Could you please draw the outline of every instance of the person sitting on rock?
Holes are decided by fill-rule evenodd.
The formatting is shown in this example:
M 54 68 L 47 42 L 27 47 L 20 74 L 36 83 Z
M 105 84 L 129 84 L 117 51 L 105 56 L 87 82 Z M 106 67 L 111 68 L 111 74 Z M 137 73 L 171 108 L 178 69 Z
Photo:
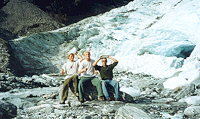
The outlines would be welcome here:
M 95 76 L 95 70 L 92 64 L 94 63 L 94 60 L 92 59 L 90 59 L 90 52 L 86 51 L 85 53 L 84 51 L 84 55 L 85 59 L 81 62 L 79 69 L 79 73 L 81 74 L 80 80 L 78 85 L 79 95 L 79 100 L 82 104 L 84 101 L 84 88 L 83 86 L 84 82 L 89 81 L 91 81 L 92 85 L 96 86 L 99 98 L 99 100 L 103 100 L 103 94 L 102 90 L 101 81 L 96 77 Z
M 103 92 L 107 101 L 110 101 L 111 99 L 109 96 L 108 92 L 106 88 L 107 84 L 109 84 L 113 86 L 115 90 L 115 98 L 116 102 L 118 100 L 119 90 L 118 82 L 114 80 L 112 80 L 113 76 L 113 71 L 114 67 L 118 64 L 118 61 L 110 56 L 109 55 L 107 56 L 102 58 L 102 56 L 93 63 L 93 65 L 97 71 L 98 70 L 100 73 L 100 75 L 102 79 L 102 86 Z M 108 58 L 114 61 L 114 63 L 113 64 L 107 65 L 107 58 Z M 97 64 L 100 59 L 102 59 L 102 62 L 103 66 L 98 66 Z
M 78 85 L 78 69 L 80 62 L 84 61 L 83 60 L 83 57 L 81 56 L 76 52 L 75 54 L 79 57 L 80 60 L 74 61 L 74 54 L 72 53 L 68 55 L 68 57 L 69 61 L 64 64 L 61 70 L 61 73 L 62 75 L 67 74 L 64 79 L 65 79 L 63 86 L 63 88 L 61 100 L 60 104 L 64 104 L 65 102 L 66 99 L 67 101 L 68 93 L 69 86 L 73 84 L 74 89 L 74 93 L 77 97 L 78 95 L 78 89 L 77 91 L 78 87 L 77 89 Z

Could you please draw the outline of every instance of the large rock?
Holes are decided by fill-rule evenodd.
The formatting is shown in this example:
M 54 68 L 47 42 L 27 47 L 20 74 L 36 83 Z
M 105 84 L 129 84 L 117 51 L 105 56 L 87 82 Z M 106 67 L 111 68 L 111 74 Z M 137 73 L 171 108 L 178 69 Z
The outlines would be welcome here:
M 191 106 L 187 107 L 184 111 L 184 113 L 187 117 L 188 116 L 200 115 L 200 106 Z
M 187 86 L 177 94 L 174 98 L 179 99 L 187 97 L 192 95 L 195 91 L 195 85 L 193 84 L 191 84 Z
M 6 5 L 1 8 L 1 13 L 0 15 L 1 19 L 0 26 L 1 28 L 11 32 L 19 36 L 30 35 L 30 34 L 39 32 L 48 31 L 52 30 L 57 29 L 63 26 L 60 22 L 56 21 L 53 17 L 50 16 L 46 13 L 36 6 L 29 2 L 29 0 L 10 0 Z
M 94 86 L 89 82 L 87 82 L 84 86 L 85 93 L 84 98 L 87 100 L 98 100 L 98 93 L 96 87 Z M 119 100 L 125 102 L 133 102 L 133 97 L 128 94 L 124 92 L 119 91 Z M 71 84 L 68 95 L 68 100 L 75 100 L 73 99 L 77 100 L 77 99 L 74 94 L 74 89 L 72 85 Z M 113 100 L 115 100 L 115 91 L 113 87 L 112 86 L 108 86 L 108 90 L 107 88 L 110 98 Z M 59 98 L 61 101 L 61 97 L 63 85 L 61 85 L 58 90 L 59 94 Z
M 148 114 L 140 109 L 132 106 L 123 106 L 122 108 L 121 106 L 116 114 L 115 119 L 152 119 L 152 117 Z
M 0 119 L 6 119 L 13 118 L 17 116 L 17 108 L 14 104 L 6 102 L 0 100 Z

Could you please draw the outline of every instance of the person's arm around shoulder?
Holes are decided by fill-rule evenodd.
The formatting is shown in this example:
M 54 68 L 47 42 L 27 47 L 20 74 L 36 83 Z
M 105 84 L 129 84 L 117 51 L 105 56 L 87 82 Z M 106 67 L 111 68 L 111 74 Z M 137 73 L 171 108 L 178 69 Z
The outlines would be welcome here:
M 83 57 L 76 52 L 75 54 L 79 57 L 81 63 L 83 61 Z
M 115 62 L 119 62 L 117 60 L 113 58 L 109 55 L 108 54 L 108 58 L 114 61 Z
M 102 55 L 99 57 L 100 58 L 96 60 L 93 64 L 94 68 L 95 67 L 100 59 L 101 59 Z

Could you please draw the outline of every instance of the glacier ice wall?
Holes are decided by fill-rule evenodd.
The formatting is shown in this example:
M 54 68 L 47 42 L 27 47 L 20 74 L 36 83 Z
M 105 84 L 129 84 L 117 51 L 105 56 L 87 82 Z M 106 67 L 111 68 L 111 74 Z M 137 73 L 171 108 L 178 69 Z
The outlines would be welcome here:
M 199 40 L 200 36 L 200 28 L 198 27 L 200 23 L 199 6 L 200 2 L 197 0 L 167 0 L 169 1 L 161 0 L 135 0 L 124 6 L 96 16 L 90 17 L 71 25 L 56 30 L 43 33 L 37 33 L 33 35 L 12 40 L 11 45 L 16 58 L 18 58 L 25 71 L 30 74 L 41 73 L 50 73 L 59 72 L 62 66 L 67 60 L 67 55 L 70 50 L 75 47 L 80 55 L 83 55 L 84 51 L 91 51 L 91 58 L 96 59 L 102 54 L 110 55 L 117 59 L 119 62 L 115 70 L 131 71 L 135 73 L 144 73 L 152 75 L 156 77 L 170 77 L 177 69 L 182 67 L 186 58 L 189 57 Z M 113 62 L 109 60 L 109 63 Z

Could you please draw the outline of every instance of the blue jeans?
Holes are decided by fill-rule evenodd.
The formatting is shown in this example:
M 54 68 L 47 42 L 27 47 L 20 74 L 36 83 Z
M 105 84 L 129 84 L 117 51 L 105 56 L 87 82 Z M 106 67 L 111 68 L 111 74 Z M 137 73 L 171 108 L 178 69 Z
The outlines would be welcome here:
M 115 93 L 115 98 L 118 98 L 119 96 L 119 89 L 118 82 L 114 80 L 102 80 L 102 89 L 104 94 L 107 100 L 109 97 L 109 96 L 106 86 L 109 84 L 114 87 Z

